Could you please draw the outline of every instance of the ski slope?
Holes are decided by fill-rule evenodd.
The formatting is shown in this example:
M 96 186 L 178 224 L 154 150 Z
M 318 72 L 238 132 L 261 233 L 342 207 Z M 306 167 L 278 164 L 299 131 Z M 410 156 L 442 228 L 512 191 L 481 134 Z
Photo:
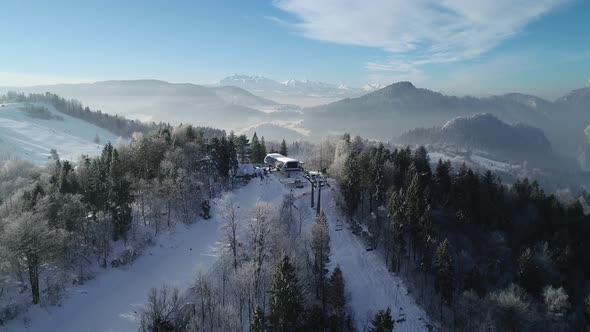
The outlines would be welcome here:
M 26 314 L 28 322 L 25 326 L 22 318 L 4 327 L 5 331 L 28 332 L 59 331 L 64 332 L 103 332 L 136 331 L 138 327 L 138 316 L 147 298 L 148 291 L 165 283 L 187 289 L 200 273 L 206 273 L 216 262 L 222 222 L 218 217 L 217 204 L 218 200 L 214 200 L 212 206 L 212 219 L 199 221 L 190 226 L 178 225 L 175 231 L 160 237 L 157 245 L 146 250 L 142 256 L 130 266 L 117 269 L 109 269 L 85 285 L 68 289 L 69 296 L 60 307 L 36 308 Z M 400 279 L 389 272 L 381 258 L 375 252 L 367 252 L 364 243 L 346 227 L 341 231 L 334 231 L 337 219 L 343 220 L 333 198 L 337 194 L 325 187 L 322 191 L 322 206 L 330 224 L 331 248 L 331 268 L 340 265 L 344 275 L 349 301 L 358 330 L 362 332 L 370 318 L 378 310 L 390 307 L 394 318 L 398 319 L 402 310 L 407 318 L 405 322 L 396 323 L 395 331 L 425 331 L 426 315 L 414 302 Z M 280 174 L 272 174 L 265 180 L 253 179 L 247 185 L 232 192 L 234 202 L 238 205 L 243 220 L 257 201 L 265 201 L 278 208 L 289 191 L 283 184 L 284 180 Z M 304 200 L 302 206 L 309 206 L 309 187 L 292 190 L 296 200 Z M 303 228 L 309 232 L 314 218 L 310 217 Z
M 56 149 L 61 160 L 77 160 L 82 154 L 92 156 L 100 154 L 104 145 L 108 142 L 115 144 L 119 138 L 113 133 L 82 120 L 69 116 L 58 111 L 52 105 L 41 103 L 8 103 L 0 107 L 0 159 L 18 159 L 27 160 L 40 165 L 45 164 L 50 158 L 50 149 Z M 54 119 L 47 120 L 31 117 L 20 109 L 31 105 L 46 108 L 52 115 L 60 117 L 64 120 Z M 97 134 L 100 139 L 100 145 L 93 142 Z
M 331 251 L 330 264 L 330 270 L 340 264 L 345 279 L 346 289 L 350 296 L 349 303 L 352 310 L 358 331 L 365 331 L 368 323 L 374 314 L 379 310 L 390 308 L 394 320 L 401 320 L 395 323 L 394 331 L 427 331 L 426 324 L 430 322 L 427 315 L 416 303 L 408 292 L 404 282 L 397 276 L 389 272 L 383 259 L 374 251 L 366 251 L 367 245 L 347 227 L 346 223 L 341 231 L 336 231 L 337 220 L 345 220 L 336 205 L 334 197 L 337 193 L 331 187 L 322 191 L 322 206 L 330 224 L 330 247 Z
M 189 226 L 179 224 L 174 231 L 159 238 L 156 246 L 149 248 L 131 266 L 115 269 L 109 269 L 93 280 L 80 287 L 75 287 L 67 290 L 70 295 L 59 307 L 35 308 L 27 313 L 28 326 L 22 323 L 23 319 L 13 321 L 0 329 L 5 331 L 40 332 L 54 331 L 67 332 L 117 332 L 138 330 L 138 315 L 146 301 L 149 290 L 153 287 L 158 287 L 165 283 L 184 290 L 190 286 L 200 273 L 205 273 L 217 260 L 216 247 L 220 234 L 221 221 L 217 217 L 217 199 L 212 204 L 212 219 L 199 221 Z M 284 186 L 277 181 L 261 182 L 255 178 L 245 186 L 236 190 L 232 193 L 234 201 L 238 204 L 243 215 L 259 201 L 265 201 L 276 206 L 282 201 L 282 191 Z

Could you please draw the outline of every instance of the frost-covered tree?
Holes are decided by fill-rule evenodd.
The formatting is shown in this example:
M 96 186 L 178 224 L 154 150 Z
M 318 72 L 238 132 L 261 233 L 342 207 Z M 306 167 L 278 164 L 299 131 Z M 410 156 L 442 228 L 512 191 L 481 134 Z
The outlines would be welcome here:
M 543 297 L 545 305 L 549 314 L 555 318 L 559 318 L 563 316 L 567 311 L 570 307 L 569 298 L 566 292 L 563 287 L 555 288 L 551 286 L 546 286 L 543 291 Z
M 317 300 L 321 300 L 323 310 L 325 311 L 326 303 L 326 279 L 328 271 L 327 266 L 330 261 L 330 243 L 329 228 L 326 216 L 322 211 L 312 226 L 312 237 L 310 245 L 312 254 L 312 270 L 314 277 L 315 295 Z
M 253 274 L 254 300 L 259 304 L 264 301 L 265 296 L 264 287 L 267 272 L 265 268 L 268 262 L 274 248 L 274 242 L 277 241 L 276 234 L 279 230 L 279 225 L 275 222 L 276 218 L 274 210 L 270 204 L 265 202 L 258 202 L 250 212 L 250 217 L 248 227 L 248 236 L 250 241 L 249 254 L 253 262 L 254 267 Z
M 231 193 L 226 193 L 219 203 L 219 211 L 221 219 L 224 221 L 223 228 L 225 241 L 231 253 L 234 271 L 237 271 L 238 265 L 238 249 L 239 245 L 238 236 L 238 231 L 240 220 L 237 204 L 233 200 Z
M 39 215 L 30 212 L 26 212 L 15 217 L 15 219 L 6 226 L 1 243 L 3 250 L 12 258 L 8 261 L 17 266 L 13 266 L 15 271 L 26 271 L 28 279 L 33 304 L 39 303 L 41 291 L 40 286 L 40 277 L 46 264 L 56 258 L 63 244 L 64 236 L 63 232 L 59 229 L 50 229 L 46 220 Z
M 179 288 L 172 288 L 164 284 L 160 289 L 153 288 L 149 291 L 147 303 L 141 314 L 140 323 L 140 331 L 145 332 L 180 331 L 187 331 L 190 325 L 191 310 L 187 310 L 186 304 L 179 292 Z

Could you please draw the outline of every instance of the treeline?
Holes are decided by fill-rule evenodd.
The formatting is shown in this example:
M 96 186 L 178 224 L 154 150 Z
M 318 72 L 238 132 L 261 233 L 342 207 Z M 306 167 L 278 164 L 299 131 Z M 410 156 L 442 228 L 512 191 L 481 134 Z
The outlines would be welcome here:
M 17 102 L 40 103 L 46 103 L 52 105 L 58 111 L 71 116 L 88 122 L 105 129 L 117 135 L 127 138 L 132 137 L 133 133 L 140 133 L 147 134 L 167 125 L 163 123 L 145 123 L 138 120 L 130 120 L 120 116 L 104 113 L 99 110 L 91 110 L 88 106 L 84 107 L 80 101 L 73 99 L 66 99 L 55 94 L 47 92 L 44 94 L 38 94 L 32 93 L 27 95 L 23 93 L 12 92 L 8 92 L 0 98 L 0 102 Z M 226 135 L 223 130 L 207 127 L 197 127 L 196 129 L 203 132 L 206 137 L 220 137 Z
M 129 144 L 115 147 L 108 143 L 99 157 L 82 157 L 76 164 L 58 160 L 52 165 L 45 168 L 35 168 L 22 162 L 7 161 L 0 170 L 0 259 L 0 324 L 16 315 L 30 303 L 58 304 L 66 283 L 82 283 L 93 276 L 95 267 L 107 268 L 130 264 L 164 227 L 172 227 L 177 222 L 190 223 L 201 217 L 207 220 L 210 216 L 208 199 L 230 185 L 231 170 L 237 167 L 231 137 L 208 137 L 205 133 L 190 126 L 171 127 L 166 126 L 149 134 L 137 134 Z M 26 302 L 24 294 L 29 294 Z
M 578 201 L 565 207 L 553 194 L 546 194 L 537 183 L 523 179 L 508 187 L 489 171 L 481 175 L 463 165 L 455 170 L 449 161 L 440 161 L 432 169 L 427 152 L 422 146 L 412 151 L 408 148 L 390 150 L 381 144 L 377 145 L 345 135 L 338 144 L 330 173 L 339 179 L 342 196 L 342 205 L 354 229 L 366 239 L 368 248 L 378 250 L 383 256 L 391 271 L 405 276 L 416 292 L 417 298 L 433 316 L 439 316 L 443 328 L 470 331 L 479 330 L 545 331 L 585 330 L 589 324 L 590 302 L 588 278 L 590 274 L 590 220 Z M 361 231 L 360 223 L 366 224 L 366 231 Z

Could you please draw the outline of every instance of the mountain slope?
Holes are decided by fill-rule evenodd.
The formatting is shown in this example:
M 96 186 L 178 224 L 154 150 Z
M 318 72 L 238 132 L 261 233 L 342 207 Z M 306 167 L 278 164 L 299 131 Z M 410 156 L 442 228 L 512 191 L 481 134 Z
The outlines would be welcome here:
M 2 158 L 19 159 L 28 160 L 38 164 L 45 164 L 51 157 L 50 150 L 55 148 L 61 159 L 76 160 L 83 154 L 92 156 L 100 154 L 105 143 L 109 142 L 116 143 L 119 137 L 111 132 L 82 120 L 72 117 L 57 111 L 53 106 L 41 103 L 11 103 L 0 106 L 0 153 Z M 97 144 L 95 138 L 99 139 Z
M 426 89 L 416 88 L 411 82 L 399 82 L 357 98 L 347 99 L 326 105 L 312 108 L 306 110 L 305 124 L 315 133 L 319 132 L 330 123 L 331 129 L 343 132 L 352 130 L 354 134 L 359 134 L 378 139 L 389 139 L 405 131 L 418 127 L 441 125 L 447 122 L 450 118 L 480 113 L 492 113 L 504 121 L 513 122 L 521 122 L 533 125 L 540 126 L 547 122 L 547 115 L 526 104 L 510 95 L 482 98 L 449 96 Z
M 234 87 L 208 87 L 192 84 L 175 84 L 163 81 L 153 80 L 133 80 L 129 81 L 106 81 L 89 84 L 74 84 L 41 86 L 22 88 L 0 88 L 0 92 L 12 91 L 42 93 L 48 91 L 69 98 L 75 98 L 94 109 L 100 109 L 106 113 L 122 115 L 128 118 L 146 121 L 167 122 L 174 124 L 189 122 L 199 126 L 208 126 L 223 127 L 229 129 L 238 129 L 245 125 L 255 123 L 266 118 L 266 112 L 271 110 L 280 111 L 285 110 L 284 106 L 270 100 L 256 96 L 245 90 Z
M 398 143 L 419 145 L 434 144 L 472 150 L 479 150 L 509 158 L 541 158 L 552 153 L 550 143 L 541 130 L 522 124 L 509 124 L 501 121 L 493 115 L 489 114 L 479 114 L 467 117 L 457 117 L 447 122 L 444 126 L 425 129 L 415 129 L 405 133 L 397 139 Z

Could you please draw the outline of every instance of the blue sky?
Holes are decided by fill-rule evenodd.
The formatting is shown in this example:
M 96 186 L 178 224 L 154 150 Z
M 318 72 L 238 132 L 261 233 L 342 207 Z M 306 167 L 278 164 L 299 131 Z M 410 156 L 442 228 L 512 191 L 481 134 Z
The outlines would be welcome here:
M 419 86 L 460 94 L 484 94 L 517 90 L 554 98 L 569 90 L 584 86 L 590 77 L 590 1 L 577 0 L 445 0 L 441 1 L 361 0 L 193 1 L 21 1 L 3 0 L 0 27 L 0 85 L 27 85 L 119 79 L 153 78 L 177 82 L 208 83 L 236 73 L 261 75 L 280 80 L 294 78 L 358 85 L 370 82 L 389 83 L 400 80 L 410 80 Z

